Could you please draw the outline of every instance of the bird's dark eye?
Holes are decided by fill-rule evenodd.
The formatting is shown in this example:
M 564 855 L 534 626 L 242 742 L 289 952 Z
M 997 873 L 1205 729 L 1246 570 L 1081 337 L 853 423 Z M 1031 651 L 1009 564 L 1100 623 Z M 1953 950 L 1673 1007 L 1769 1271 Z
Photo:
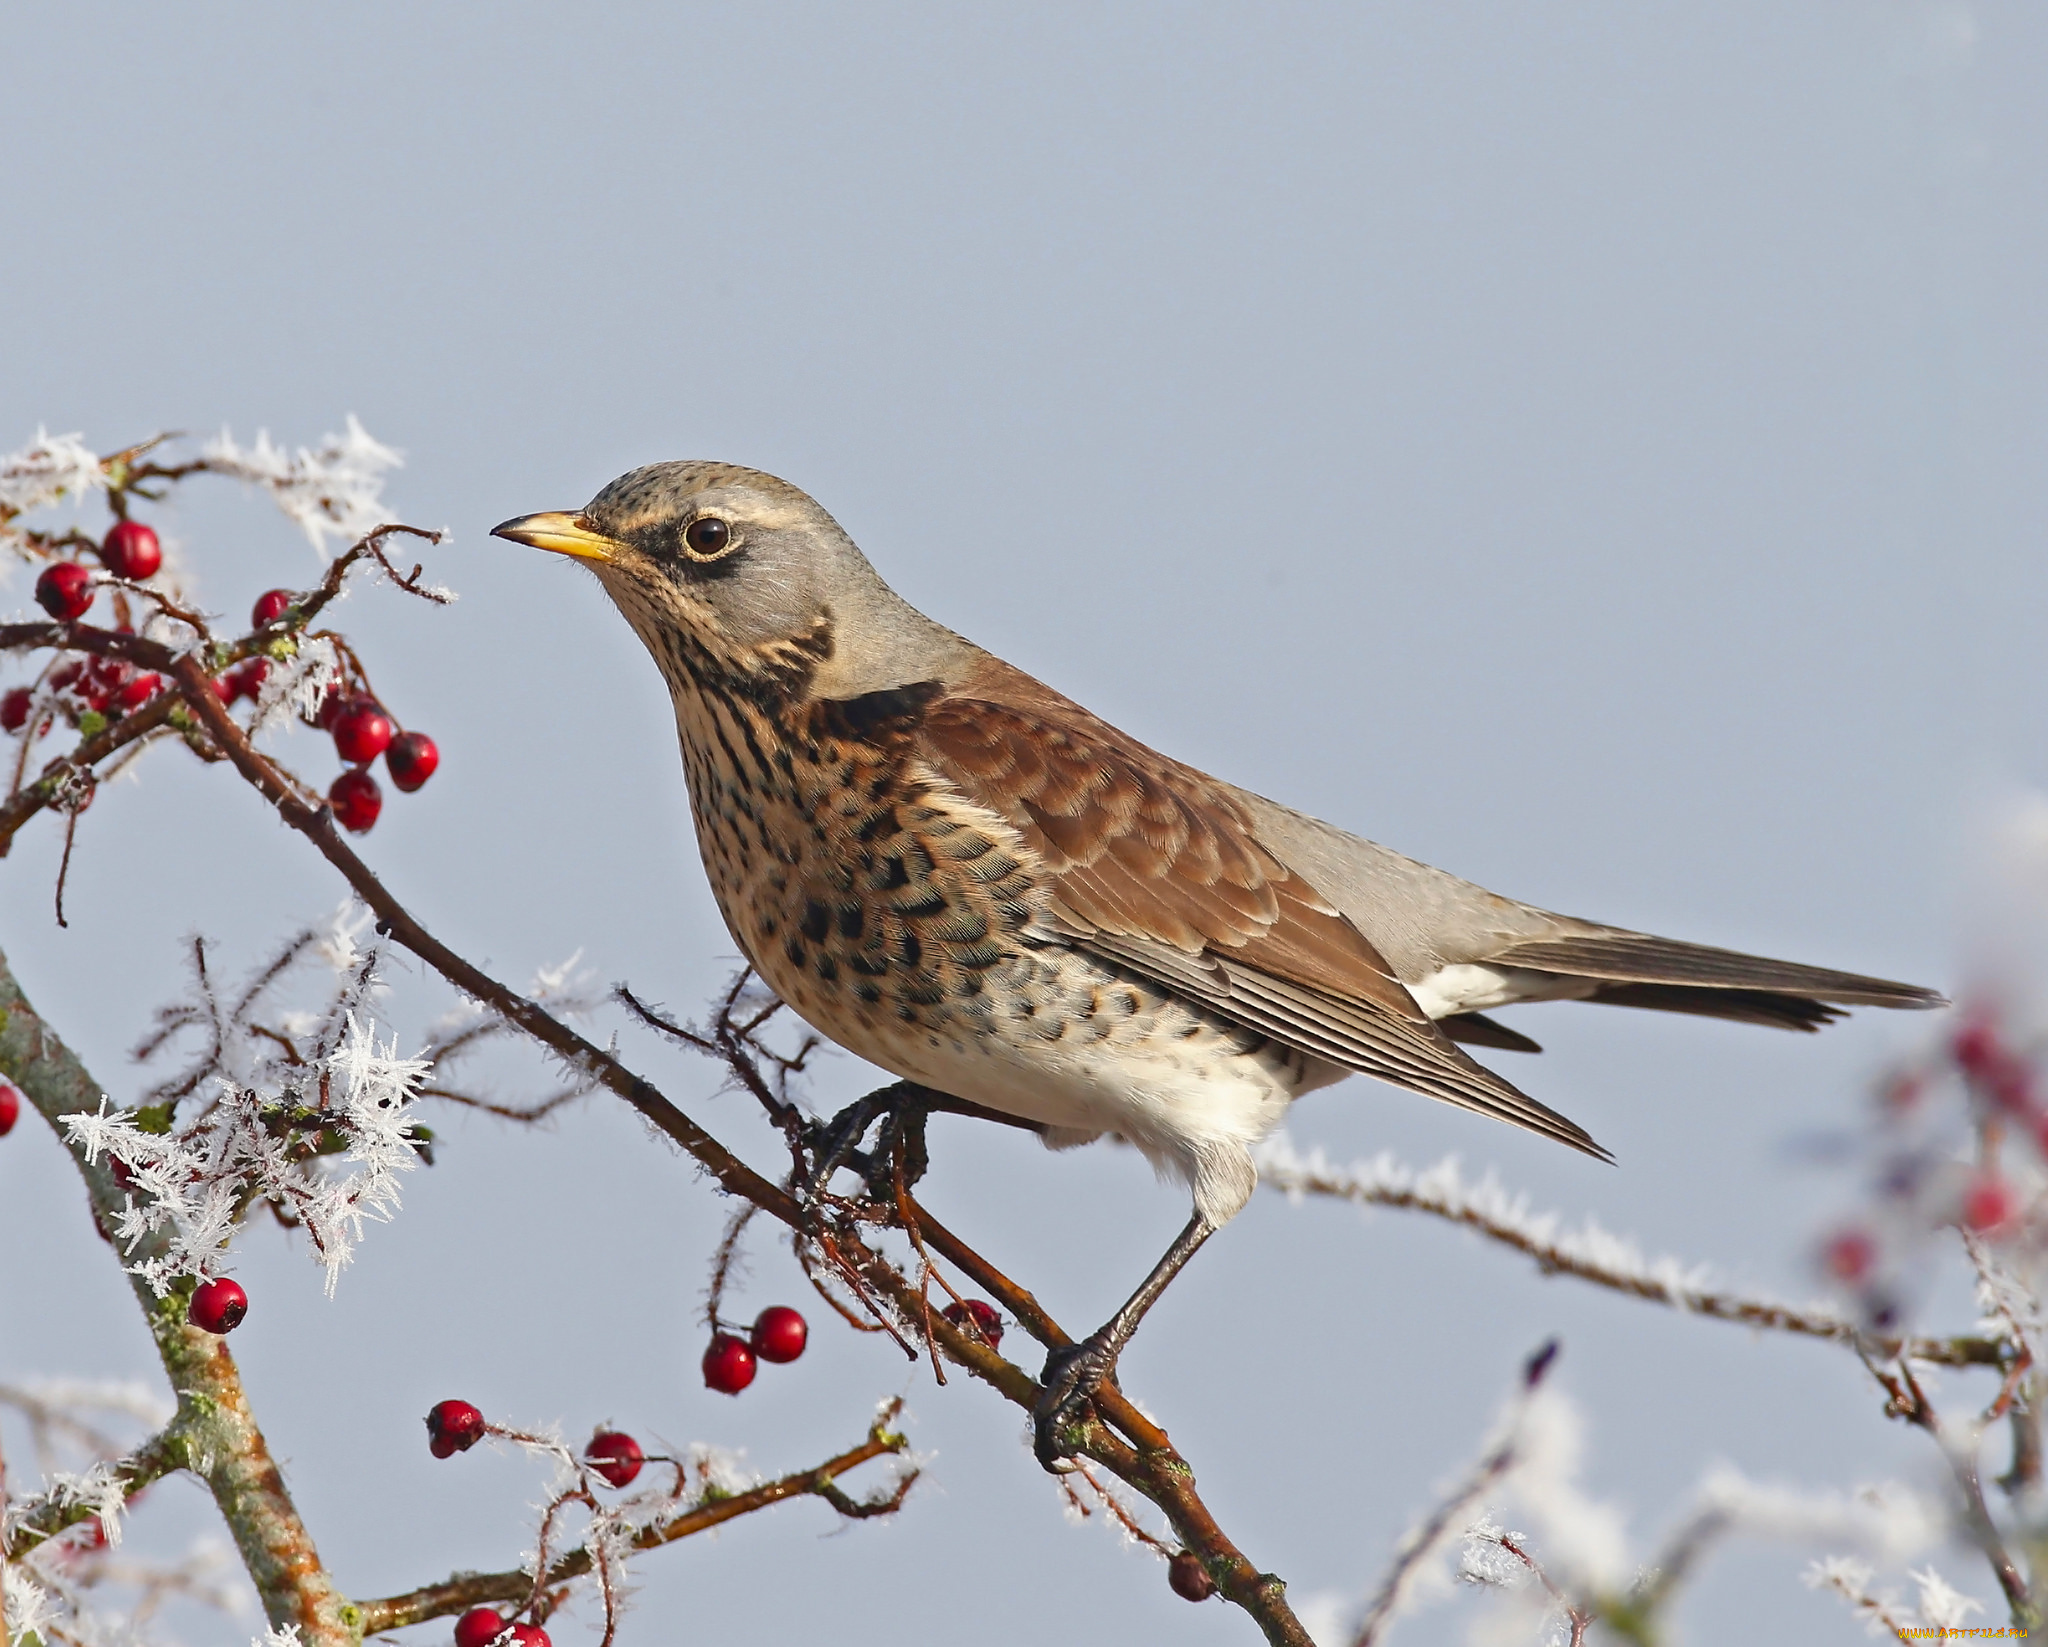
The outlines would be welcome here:
M 684 531 L 684 542 L 689 551 L 701 558 L 715 558 L 728 548 L 732 535 L 727 523 L 718 517 L 704 516 L 692 521 Z

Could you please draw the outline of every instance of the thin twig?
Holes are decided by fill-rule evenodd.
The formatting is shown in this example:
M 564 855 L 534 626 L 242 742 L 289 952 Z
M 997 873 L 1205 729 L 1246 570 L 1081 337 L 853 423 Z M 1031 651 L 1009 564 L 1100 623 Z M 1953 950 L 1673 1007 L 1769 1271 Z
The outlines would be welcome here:
M 835 1479 L 872 1458 L 905 1451 L 906 1438 L 885 1428 L 895 1415 L 889 1411 L 873 1428 L 865 1441 L 811 1469 L 795 1472 L 740 1493 L 711 1499 L 671 1519 L 642 1530 L 633 1540 L 636 1549 L 646 1550 L 668 1544 L 797 1496 L 817 1496 L 833 1503 L 840 1513 L 866 1517 L 898 1508 L 917 1472 L 907 1472 L 886 1497 L 856 1502 L 835 1487 Z M 523 1600 L 535 1592 L 536 1578 L 522 1568 L 490 1574 L 465 1574 L 397 1596 L 357 1603 L 366 1635 L 465 1611 L 474 1606 Z M 540 1587 L 549 1588 L 592 1571 L 593 1561 L 588 1546 L 567 1552 L 545 1567 Z

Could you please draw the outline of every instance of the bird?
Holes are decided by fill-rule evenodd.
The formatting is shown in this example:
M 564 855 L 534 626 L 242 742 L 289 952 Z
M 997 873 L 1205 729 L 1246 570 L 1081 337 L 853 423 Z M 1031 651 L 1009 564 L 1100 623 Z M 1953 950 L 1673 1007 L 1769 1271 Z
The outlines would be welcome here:
M 1257 1182 L 1252 1149 L 1303 1095 L 1357 1072 L 1537 1133 L 1605 1161 L 1612 1158 L 1584 1129 L 1473 1058 L 1466 1049 L 1541 1050 L 1489 1013 L 1510 1004 L 1574 999 L 1812 1032 L 1854 1006 L 1929 1008 L 1946 1004 L 1934 989 L 1673 940 L 1553 912 L 1499 895 L 1164 755 L 924 614 L 895 592 L 826 509 L 788 481 L 730 463 L 676 460 L 630 470 L 579 511 L 534 513 L 499 524 L 494 536 L 574 558 L 589 569 L 651 655 L 670 691 L 702 864 L 732 938 L 775 994 L 824 1037 L 905 1080 L 1035 1126 L 1054 1148 L 1119 1137 L 1191 1192 L 1190 1220 L 1122 1308 L 1090 1337 L 1048 1353 L 1033 1421 L 1033 1449 L 1047 1470 L 1071 1470 L 1096 1394 L 1150 1306 L 1206 1240 L 1243 1208 Z

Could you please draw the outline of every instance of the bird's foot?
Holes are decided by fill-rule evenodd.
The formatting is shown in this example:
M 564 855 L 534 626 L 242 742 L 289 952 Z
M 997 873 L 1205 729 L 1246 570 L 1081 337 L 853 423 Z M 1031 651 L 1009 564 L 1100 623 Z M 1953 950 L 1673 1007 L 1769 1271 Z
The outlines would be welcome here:
M 811 1165 L 799 1192 L 806 1201 L 823 1197 L 835 1172 L 846 1167 L 861 1175 L 871 1199 L 891 1201 L 899 1168 L 906 1189 L 923 1177 L 928 1164 L 923 1127 L 930 1111 L 928 1102 L 918 1102 L 922 1090 L 907 1082 L 896 1082 L 853 1102 L 828 1121 L 814 1121 L 805 1129 L 803 1143 Z M 880 1120 L 873 1148 L 860 1148 L 868 1129 Z
M 1097 1334 L 1079 1343 L 1048 1351 L 1041 1379 L 1041 1393 L 1033 1415 L 1034 1452 L 1042 1466 L 1051 1473 L 1068 1473 L 1078 1468 L 1079 1433 L 1090 1417 L 1093 1397 L 1115 1368 L 1116 1352 Z

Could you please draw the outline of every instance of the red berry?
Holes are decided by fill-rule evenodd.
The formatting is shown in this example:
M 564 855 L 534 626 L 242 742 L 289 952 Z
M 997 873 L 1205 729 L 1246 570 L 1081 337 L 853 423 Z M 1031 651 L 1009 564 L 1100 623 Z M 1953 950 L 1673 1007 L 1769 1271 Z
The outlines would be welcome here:
M 119 659 L 100 659 L 91 664 L 85 671 L 80 683 L 80 695 L 90 709 L 103 713 L 132 676 L 132 666 Z
M 119 689 L 114 701 L 123 711 L 131 711 L 140 707 L 158 694 L 162 687 L 161 677 L 156 672 L 144 672 L 135 676 Z
M 506 1623 L 501 1614 L 490 1607 L 477 1607 L 461 1615 L 455 1626 L 455 1647 L 487 1647 L 506 1631 Z
M 510 1626 L 512 1647 L 551 1647 L 551 1640 L 546 1631 L 536 1624 L 521 1622 Z
M 755 1353 L 744 1340 L 732 1334 L 722 1332 L 715 1335 L 703 1357 L 702 1368 L 706 1386 L 721 1393 L 736 1395 L 753 1381 L 757 1371 Z
M 245 697 L 253 701 L 257 698 L 270 670 L 268 659 L 256 658 L 247 661 L 226 673 L 216 684 L 216 690 L 227 704 L 231 704 Z
M 638 1476 L 645 1459 L 644 1451 L 632 1436 L 618 1432 L 601 1431 L 594 1434 L 584 1453 L 595 1473 L 617 1488 L 624 1488 Z
M 94 593 L 91 587 L 91 572 L 78 562 L 60 562 L 47 567 L 38 578 L 35 591 L 35 600 L 50 616 L 60 621 L 75 620 L 84 614 L 93 603 Z
M 401 791 L 410 793 L 419 789 L 437 770 L 439 758 L 437 747 L 429 737 L 419 732 L 406 732 L 393 739 L 386 753 L 387 767 L 393 782 Z
M 806 1346 L 808 1329 L 805 1319 L 796 1309 L 784 1306 L 771 1306 L 761 1312 L 753 1325 L 750 1335 L 751 1348 L 761 1360 L 779 1364 L 792 1362 L 801 1356 Z
M 1995 1233 L 2012 1222 L 2020 1210 L 2019 1201 L 2009 1184 L 1995 1175 L 1987 1174 L 1976 1178 L 1965 1193 L 1961 1218 L 1966 1228 L 1975 1233 Z
M 1830 1276 L 1843 1284 L 1856 1285 L 1867 1279 L 1875 1266 L 1878 1255 L 1876 1243 L 1868 1233 L 1858 1229 L 1841 1231 L 1827 1242 L 1822 1255 L 1823 1266 Z
M 381 788 L 369 773 L 358 768 L 341 773 L 330 788 L 328 798 L 336 819 L 349 832 L 360 834 L 372 829 L 381 812 L 382 802 Z
M 278 619 L 294 604 L 296 597 L 292 591 L 281 589 L 272 589 L 260 596 L 254 605 L 252 619 L 254 626 L 260 628 Z
M 1212 1596 L 1216 1590 L 1215 1581 L 1200 1558 L 1191 1551 L 1181 1550 L 1169 1562 L 1169 1584 L 1176 1594 L 1191 1602 L 1200 1602 Z
M 999 1346 L 1004 1328 L 1003 1317 L 990 1305 L 978 1298 L 949 1305 L 942 1313 L 945 1319 L 962 1331 L 981 1338 L 992 1349 Z
M 246 1317 L 249 1301 L 245 1290 L 231 1278 L 219 1277 L 204 1283 L 195 1290 L 188 1309 L 188 1320 L 192 1325 L 210 1333 L 223 1335 L 234 1330 Z
M 2003 1051 L 1995 1026 L 1984 1018 L 1974 1018 L 1957 1031 L 1952 1042 L 1952 1054 L 1958 1066 L 1966 1073 L 1974 1075 L 1989 1069 L 2002 1059 Z
M 469 1402 L 451 1399 L 438 1402 L 424 1419 L 430 1435 L 430 1450 L 436 1458 L 445 1458 L 474 1446 L 485 1434 L 485 1421 L 479 1409 Z
M 344 762 L 355 765 L 367 763 L 386 751 L 393 739 L 392 722 L 373 698 L 358 697 L 345 706 L 335 717 L 331 728 L 337 751 Z
M 0 729 L 10 733 L 19 731 L 27 722 L 33 698 L 31 690 L 26 687 L 15 687 L 0 696 Z
M 5 1083 L 0 1083 L 0 1137 L 6 1136 L 15 1126 L 21 1110 L 21 1096 L 14 1087 Z
M 330 682 L 324 691 L 320 701 L 312 714 L 310 723 L 320 729 L 331 731 L 335 720 L 347 701 L 339 682 Z
M 140 522 L 124 520 L 116 523 L 106 536 L 101 549 L 101 557 L 108 570 L 118 577 L 135 581 L 146 580 L 158 570 L 163 560 L 158 536 L 152 528 Z

